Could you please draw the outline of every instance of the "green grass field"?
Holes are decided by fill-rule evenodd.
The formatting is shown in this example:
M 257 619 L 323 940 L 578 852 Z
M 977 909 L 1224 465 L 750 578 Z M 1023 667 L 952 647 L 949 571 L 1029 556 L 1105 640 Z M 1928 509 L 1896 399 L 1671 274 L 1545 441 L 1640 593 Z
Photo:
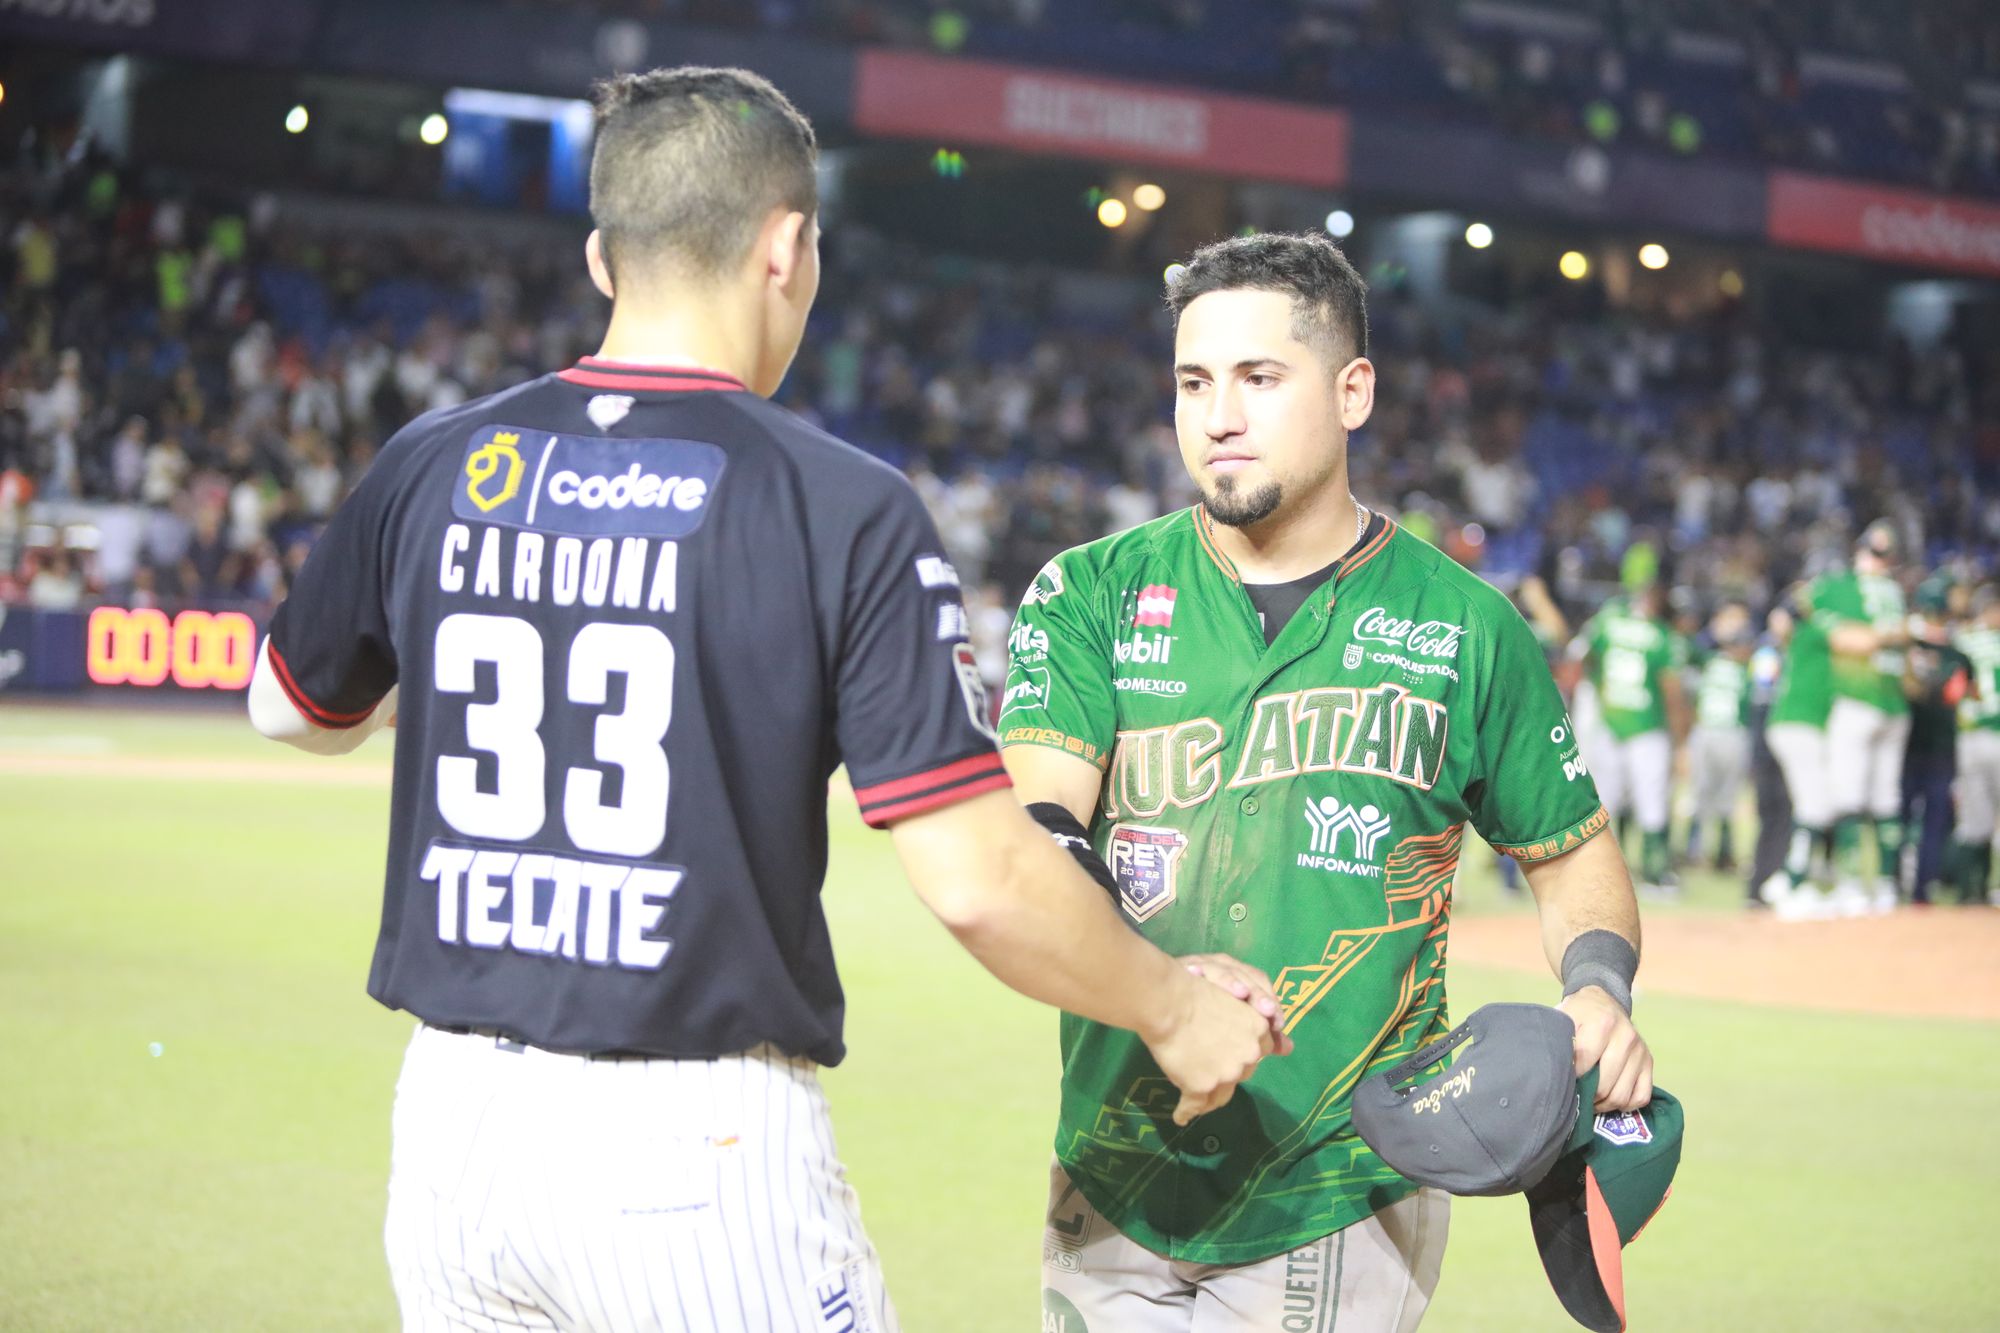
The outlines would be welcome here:
M 6 704 L 0 719 L 0 1330 L 389 1330 L 395 1315 L 380 1243 L 391 1090 L 411 1020 L 378 1008 L 363 990 L 378 905 L 387 785 L 314 779 L 387 763 L 380 741 L 344 761 L 311 760 L 260 741 L 232 714 L 59 710 Z M 1634 1330 L 1965 1330 L 1999 1328 L 2000 1028 L 1757 1008 L 1653 994 L 1639 1011 L 1664 1083 L 1687 1104 L 1689 1135 L 1673 1201 L 1626 1256 Z M 1037 1329 L 1038 1247 L 1056 1074 L 1052 1017 L 991 982 L 920 909 L 895 867 L 887 838 L 861 828 L 850 807 L 836 807 L 829 909 L 850 1005 L 850 1060 L 827 1076 L 843 1150 L 909 1330 L 977 1333 Z M 1461 1200 L 1430 1329 L 1498 1331 L 1572 1328 L 1545 1285 L 1519 1199 Z M 1454 1012 L 1494 999 L 1552 999 L 1551 982 L 1527 973 L 1453 969 Z M 1504 910 L 1479 855 L 1462 878 L 1461 911 Z M 1732 887 L 1698 884 L 1690 910 L 1721 909 Z M 301 779 L 225 767 L 234 761 L 284 765 Z

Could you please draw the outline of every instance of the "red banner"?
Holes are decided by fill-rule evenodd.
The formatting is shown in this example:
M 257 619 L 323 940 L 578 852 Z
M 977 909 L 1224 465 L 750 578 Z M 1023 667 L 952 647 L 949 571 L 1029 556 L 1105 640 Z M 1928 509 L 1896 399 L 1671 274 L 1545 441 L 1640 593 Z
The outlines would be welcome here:
M 1767 234 L 1773 243 L 1863 256 L 1890 262 L 2000 276 L 2000 207 L 1972 203 L 1944 196 L 1865 185 L 1780 171 L 1771 173 L 1767 193 Z
M 872 49 L 861 54 L 857 78 L 855 125 L 868 133 L 1000 146 L 1031 152 L 1180 166 L 1234 176 L 1328 187 L 1345 184 L 1348 170 L 1349 119 L 1346 113 L 1236 96 L 1188 92 L 1168 87 L 1077 76 L 1053 71 Z

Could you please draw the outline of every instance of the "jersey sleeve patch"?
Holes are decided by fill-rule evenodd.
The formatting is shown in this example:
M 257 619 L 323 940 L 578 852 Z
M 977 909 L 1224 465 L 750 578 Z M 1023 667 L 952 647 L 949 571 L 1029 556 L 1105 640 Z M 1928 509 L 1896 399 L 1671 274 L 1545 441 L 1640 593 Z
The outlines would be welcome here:
M 987 752 L 902 778 L 854 789 L 864 822 L 878 829 L 902 818 L 946 806 L 983 793 L 1012 786 L 998 752 Z
M 1060 730 L 1044 726 L 1018 725 L 1006 728 L 999 737 L 1003 748 L 1019 744 L 1034 744 L 1064 751 L 1086 759 L 1101 769 L 1108 766 L 1110 756 L 1108 751 L 1095 744 L 1070 735 Z
M 645 536 L 673 539 L 692 535 L 703 523 L 725 465 L 725 451 L 712 443 L 676 439 L 622 439 L 558 434 L 505 425 L 483 424 L 471 433 L 452 501 L 453 514 L 461 519 L 577 536 Z
M 1526 864 L 1531 864 L 1552 859 L 1580 847 L 1605 829 L 1609 822 L 1608 812 L 1601 805 L 1593 813 L 1577 823 L 1546 838 L 1529 843 L 1514 845 L 1493 844 L 1495 851 Z

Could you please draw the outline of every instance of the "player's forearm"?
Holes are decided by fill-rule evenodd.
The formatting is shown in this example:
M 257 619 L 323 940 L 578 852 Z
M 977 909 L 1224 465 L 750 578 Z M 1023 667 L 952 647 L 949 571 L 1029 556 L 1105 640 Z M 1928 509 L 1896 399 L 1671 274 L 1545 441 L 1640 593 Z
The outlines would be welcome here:
M 1179 965 L 1128 927 L 1097 885 L 1030 819 L 1013 795 L 995 793 L 895 826 L 896 847 L 920 896 L 960 943 L 1004 984 L 1034 999 L 1105 1024 L 1146 1033 L 1168 1018 L 1162 1007 L 1187 976 Z
M 1609 930 L 1625 939 L 1638 952 L 1641 938 L 1638 908 L 1628 868 L 1615 838 L 1600 835 L 1565 855 L 1527 867 L 1525 873 L 1537 903 L 1544 949 L 1552 970 L 1560 977 L 1563 957 L 1575 938 L 1591 930 Z

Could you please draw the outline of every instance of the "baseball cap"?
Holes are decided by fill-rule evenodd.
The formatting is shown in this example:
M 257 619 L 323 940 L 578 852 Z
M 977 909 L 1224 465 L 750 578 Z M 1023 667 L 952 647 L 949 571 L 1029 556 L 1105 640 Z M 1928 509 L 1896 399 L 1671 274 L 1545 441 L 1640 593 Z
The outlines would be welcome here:
M 1477 1010 L 1453 1030 L 1393 1068 L 1363 1081 L 1352 1096 L 1352 1115 L 1357 1132 L 1382 1159 L 1407 1178 L 1461 1195 L 1485 1196 L 1520 1192 L 1543 1177 L 1568 1147 L 1578 1114 L 1577 1082 L 1573 1073 L 1574 1026 L 1568 1016 L 1551 1007 L 1528 1004 L 1490 1004 Z M 1412 1087 L 1408 1081 L 1456 1052 L 1451 1069 Z
M 1446 1035 L 1397 1066 L 1361 1083 L 1353 1097 L 1356 1132 L 1395 1170 L 1410 1179 L 1466 1196 L 1525 1192 L 1543 1268 L 1564 1307 L 1579 1323 L 1600 1333 L 1619 1333 L 1625 1328 L 1622 1251 L 1664 1203 L 1679 1161 L 1684 1117 L 1677 1099 L 1656 1088 L 1652 1103 L 1635 1114 L 1594 1115 L 1598 1071 L 1573 1074 L 1574 1027 L 1567 1015 L 1545 1005 L 1497 1004 L 1482 1007 Z M 1457 1052 L 1452 1068 L 1412 1086 L 1406 1081 Z
M 1594 1068 L 1577 1081 L 1578 1113 L 1573 1131 L 1549 1172 L 1526 1190 L 1533 1233 L 1548 1279 L 1566 1310 L 1580 1324 L 1599 1333 L 1622 1333 L 1626 1326 L 1621 1250 L 1639 1235 L 1666 1200 L 1680 1159 L 1684 1119 L 1680 1102 L 1669 1093 L 1655 1087 L 1650 1103 L 1636 1112 L 1595 1115 L 1590 1111 L 1596 1092 L 1597 1072 Z

